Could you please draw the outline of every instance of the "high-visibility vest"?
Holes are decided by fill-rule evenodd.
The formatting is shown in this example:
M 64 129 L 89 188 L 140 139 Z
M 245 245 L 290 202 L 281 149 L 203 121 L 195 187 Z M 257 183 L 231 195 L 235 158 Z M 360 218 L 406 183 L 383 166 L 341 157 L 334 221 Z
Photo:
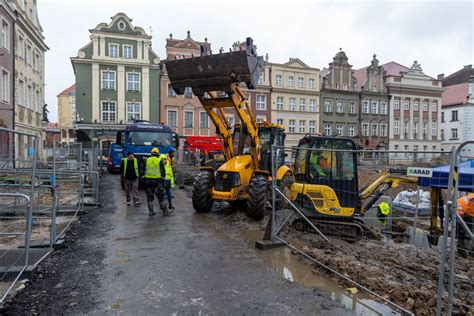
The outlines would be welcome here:
M 471 193 L 466 196 L 462 197 L 457 200 L 457 210 L 460 216 L 464 217 L 464 215 L 467 215 L 471 217 L 474 217 L 474 193 Z
M 380 213 L 385 216 L 391 215 L 390 214 L 390 207 L 388 203 L 387 202 L 383 202 L 379 204 Z
M 317 172 L 319 176 L 325 177 L 326 175 L 321 165 L 320 164 L 320 160 L 323 159 L 321 155 L 317 153 L 312 153 L 310 159 L 310 164 Z
M 174 175 L 172 166 L 169 159 L 166 159 L 165 168 L 166 174 L 165 178 L 166 180 L 170 180 L 172 188 L 174 185 Z
M 138 161 L 135 157 L 133 160 L 135 173 L 138 178 L 139 176 Z M 124 167 L 123 174 L 124 178 L 126 173 L 128 161 L 130 159 L 126 158 L 123 158 L 124 162 Z
M 166 156 L 162 154 L 163 155 L 157 156 L 159 157 L 153 156 L 147 158 L 146 163 L 145 178 L 153 179 L 157 179 L 162 178 L 161 172 L 160 169 L 160 164 L 162 159 L 166 159 Z

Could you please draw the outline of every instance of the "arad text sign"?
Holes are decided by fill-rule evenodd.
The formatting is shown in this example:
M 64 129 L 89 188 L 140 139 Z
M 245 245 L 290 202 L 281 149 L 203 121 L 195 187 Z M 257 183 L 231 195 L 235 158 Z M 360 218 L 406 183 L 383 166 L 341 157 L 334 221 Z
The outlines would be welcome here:
M 432 176 L 432 168 L 411 167 L 408 167 L 407 170 L 407 175 L 409 176 L 422 177 L 426 177 L 431 178 Z

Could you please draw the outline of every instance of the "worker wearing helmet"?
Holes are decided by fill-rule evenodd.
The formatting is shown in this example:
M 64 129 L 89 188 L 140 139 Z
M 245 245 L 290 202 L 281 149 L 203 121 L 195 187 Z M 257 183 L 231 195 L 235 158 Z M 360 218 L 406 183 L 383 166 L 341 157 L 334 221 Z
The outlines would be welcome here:
M 458 213 L 472 233 L 473 228 L 474 224 L 474 192 L 462 197 L 457 200 L 457 211 Z M 469 236 L 468 232 L 464 231 L 464 227 L 462 227 L 461 223 L 458 223 L 457 228 L 458 236 L 458 240 L 457 247 L 460 254 L 467 257 L 470 251 L 472 254 L 472 249 L 469 245 L 470 236 Z
M 175 180 L 176 169 L 175 166 L 174 153 L 175 149 L 171 146 L 166 156 L 165 173 L 166 171 L 165 184 L 165 189 L 169 207 L 170 211 L 174 209 L 174 207 L 172 204 L 172 196 L 171 191 L 174 186 Z
M 146 166 L 144 178 L 145 183 L 146 187 L 146 191 L 149 213 L 150 217 L 156 214 L 153 208 L 153 204 L 154 196 L 156 195 L 159 201 L 161 210 L 163 211 L 163 215 L 169 215 L 170 213 L 168 207 L 168 205 L 165 200 L 165 190 L 164 185 L 166 173 L 165 165 L 167 157 L 163 154 L 160 155 L 158 148 L 154 147 L 151 151 L 151 155 L 146 161 Z

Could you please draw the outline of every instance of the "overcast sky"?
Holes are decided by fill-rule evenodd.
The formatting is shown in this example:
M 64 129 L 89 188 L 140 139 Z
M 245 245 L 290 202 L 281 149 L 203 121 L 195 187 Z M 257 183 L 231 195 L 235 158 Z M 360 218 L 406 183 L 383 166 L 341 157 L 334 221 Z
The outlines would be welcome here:
M 381 63 L 396 61 L 408 67 L 416 60 L 420 63 L 425 73 L 434 77 L 441 73 L 450 74 L 465 65 L 473 63 L 474 41 L 473 27 L 474 11 L 473 1 L 330 1 L 278 0 L 268 1 L 182 0 L 176 1 L 138 0 L 38 0 L 39 17 L 49 50 L 46 54 L 46 102 L 50 111 L 50 121 L 57 121 L 57 94 L 75 82 L 70 56 L 76 56 L 78 50 L 89 42 L 89 30 L 102 22 L 111 22 L 110 18 L 118 12 L 124 12 L 133 20 L 132 24 L 143 27 L 148 33 L 151 29 L 153 40 L 153 48 L 160 58 L 165 58 L 165 40 L 171 32 L 174 38 L 184 39 L 189 29 L 194 40 L 203 41 L 206 36 L 215 52 L 222 46 L 227 50 L 234 41 L 242 41 L 249 36 L 253 38 L 260 56 L 268 52 L 271 62 L 285 63 L 290 57 L 297 57 L 310 66 L 322 69 L 326 67 L 340 47 L 345 51 L 354 69 L 368 66 L 374 52 Z

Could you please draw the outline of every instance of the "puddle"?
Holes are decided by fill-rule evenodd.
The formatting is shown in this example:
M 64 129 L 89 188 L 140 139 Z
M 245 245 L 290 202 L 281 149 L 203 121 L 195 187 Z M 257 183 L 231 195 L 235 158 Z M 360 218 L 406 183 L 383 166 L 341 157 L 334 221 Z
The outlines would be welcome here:
M 280 276 L 291 282 L 295 282 L 310 287 L 317 288 L 330 293 L 331 299 L 340 303 L 347 308 L 352 310 L 358 315 L 402 315 L 386 304 L 380 303 L 372 299 L 369 295 L 359 292 L 356 294 L 350 294 L 347 290 L 330 279 L 324 273 L 316 271 L 309 262 L 301 261 L 299 257 L 292 254 L 288 247 L 281 247 L 275 249 L 262 251 L 258 250 L 259 257 L 262 257 L 266 265 L 270 267 Z M 254 248 L 255 241 L 263 239 L 263 231 L 247 230 L 242 229 L 241 232 L 247 242 Z

